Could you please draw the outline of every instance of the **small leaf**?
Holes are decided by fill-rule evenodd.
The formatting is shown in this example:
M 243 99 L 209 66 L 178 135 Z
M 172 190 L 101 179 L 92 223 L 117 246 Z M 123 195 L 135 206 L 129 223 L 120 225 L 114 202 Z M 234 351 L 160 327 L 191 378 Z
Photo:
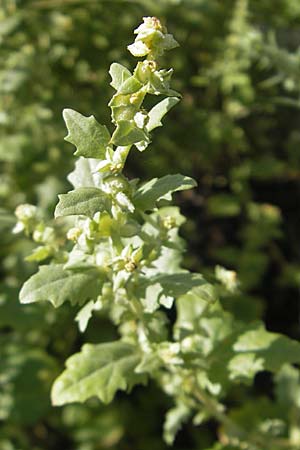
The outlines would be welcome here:
M 92 300 L 91 300 L 83 306 L 77 314 L 75 318 L 75 319 L 78 323 L 78 327 L 80 331 L 80 332 L 84 332 L 86 330 L 88 323 L 92 316 L 92 314 L 95 309 L 99 309 L 99 306 Z
M 144 381 L 145 377 L 134 372 L 136 367 L 140 361 L 140 357 L 135 346 L 119 341 L 95 345 L 89 344 L 84 345 L 80 353 L 75 354 L 68 359 L 66 365 L 66 369 L 58 378 L 53 385 L 52 394 L 52 403 L 57 406 L 74 402 L 83 402 L 91 397 L 95 396 L 105 403 L 109 403 L 113 398 L 117 390 L 126 390 L 132 388 L 136 383 L 140 383 Z
M 190 189 L 197 185 L 196 181 L 189 177 L 178 174 L 172 175 L 167 175 L 161 178 L 155 178 L 140 187 L 137 191 L 134 198 L 134 204 L 139 208 L 144 210 L 151 210 L 156 207 L 156 202 L 163 198 L 171 199 L 170 197 L 173 192 Z
M 187 420 L 191 414 L 191 410 L 185 404 L 179 403 L 174 407 L 169 410 L 166 414 L 165 421 L 163 427 L 163 436 L 164 440 L 168 445 L 172 445 L 175 439 L 177 433 L 181 428 L 183 423 L 187 421 Z
M 109 73 L 112 79 L 111 83 L 110 83 L 112 87 L 118 91 L 122 84 L 132 75 L 130 71 L 125 67 L 118 63 L 114 63 L 110 65 Z
M 89 187 L 78 188 L 66 194 L 59 195 L 59 202 L 56 207 L 55 212 L 55 217 L 58 217 L 72 215 L 84 215 L 89 217 L 93 217 L 96 212 L 101 211 L 108 211 L 110 208 L 110 200 L 108 196 L 104 192 L 97 188 Z
M 114 132 L 112 136 L 111 142 L 116 145 L 124 146 L 133 144 L 147 139 L 145 132 L 141 129 L 137 127 L 137 126 L 133 120 L 119 120 L 117 124 L 116 130 Z
M 54 264 L 40 267 L 38 272 L 26 281 L 23 286 L 20 293 L 20 301 L 25 304 L 42 301 L 50 301 L 56 307 L 58 307 L 68 300 L 73 304 L 81 304 L 87 300 L 94 299 L 99 295 L 102 285 L 101 277 L 100 273 L 95 270 L 88 270 L 79 272 L 63 270 L 63 264 Z
M 106 127 L 97 122 L 94 116 L 86 117 L 76 111 L 69 109 L 63 109 L 63 116 L 68 130 L 68 134 L 65 138 L 65 140 L 75 145 L 77 149 L 74 155 L 82 156 L 88 158 L 98 158 L 100 159 L 105 157 L 105 152 L 110 140 L 110 135 Z
M 126 80 L 120 87 L 118 91 L 118 93 L 125 95 L 134 93 L 140 90 L 142 86 L 142 85 L 137 79 L 135 76 L 132 76 Z
M 149 132 L 158 127 L 162 126 L 161 119 L 167 114 L 170 109 L 178 103 L 180 99 L 176 97 L 170 97 L 163 100 L 153 107 L 149 112 L 149 120 L 146 128 Z

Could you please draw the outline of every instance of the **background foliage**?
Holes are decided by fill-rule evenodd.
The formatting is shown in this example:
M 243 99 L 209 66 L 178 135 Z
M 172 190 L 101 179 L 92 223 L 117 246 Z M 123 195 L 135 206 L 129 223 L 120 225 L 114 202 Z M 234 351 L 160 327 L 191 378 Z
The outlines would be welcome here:
M 129 156 L 129 174 L 144 179 L 169 173 L 181 172 L 198 179 L 198 190 L 179 194 L 176 199 L 189 219 L 183 230 L 187 240 L 186 267 L 211 274 L 218 263 L 238 272 L 242 294 L 224 297 L 226 307 L 243 320 L 264 319 L 268 329 L 299 339 L 299 283 L 300 275 L 299 214 L 300 134 L 298 129 L 300 98 L 300 67 L 299 44 L 300 8 L 298 0 L 254 1 L 212 0 L 110 1 L 3 0 L 0 12 L 0 148 L 1 244 L 0 351 L 0 448 L 6 450 L 41 450 L 62 448 L 73 450 L 167 448 L 161 439 L 162 417 L 171 404 L 153 385 L 146 391 L 138 387 L 129 398 L 120 393 L 112 405 L 104 406 L 95 401 L 52 409 L 49 400 L 50 386 L 68 356 L 79 349 L 83 341 L 93 342 L 108 341 L 115 336 L 115 330 L 101 316 L 94 318 L 83 336 L 77 331 L 73 311 L 68 307 L 55 311 L 49 305 L 19 306 L 18 293 L 22 283 L 36 268 L 23 260 L 31 253 L 32 245 L 27 239 L 12 234 L 15 206 L 25 202 L 37 204 L 45 218 L 52 217 L 58 194 L 67 190 L 66 177 L 74 162 L 69 144 L 63 142 L 66 130 L 60 113 L 66 106 L 87 115 L 94 114 L 101 123 L 108 123 L 109 112 L 107 103 L 112 94 L 108 78 L 108 67 L 115 60 L 132 69 L 132 58 L 124 52 L 124 47 L 132 41 L 132 30 L 144 15 L 156 15 L 165 21 L 181 46 L 167 56 L 169 65 L 175 68 L 174 88 L 183 94 L 183 101 L 169 116 L 163 129 L 157 131 L 152 151 Z M 288 370 L 276 381 L 267 373 L 260 374 L 251 388 L 235 388 L 227 400 L 237 421 L 255 428 L 257 401 L 261 402 L 261 411 L 267 411 L 277 391 L 277 408 L 288 408 L 294 402 L 294 421 L 299 417 L 299 400 L 298 373 Z M 188 421 L 174 443 L 176 449 L 219 449 L 214 445 L 216 433 L 223 434 L 213 421 L 199 428 Z

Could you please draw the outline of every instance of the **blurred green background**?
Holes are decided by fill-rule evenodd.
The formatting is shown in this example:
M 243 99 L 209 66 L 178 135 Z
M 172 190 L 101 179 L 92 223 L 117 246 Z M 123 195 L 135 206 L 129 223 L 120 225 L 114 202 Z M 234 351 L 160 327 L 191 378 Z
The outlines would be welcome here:
M 187 244 L 185 266 L 209 275 L 217 263 L 237 271 L 243 293 L 226 300 L 236 317 L 248 320 L 263 317 L 269 330 L 282 332 L 296 339 L 300 339 L 300 232 L 300 4 L 299 0 L 109 0 L 2 0 L 0 8 L 0 227 L 1 231 L 0 354 L 0 450 L 162 450 L 167 448 L 161 438 L 163 417 L 171 402 L 154 386 L 135 389 L 131 395 L 119 394 L 111 406 L 103 406 L 97 401 L 57 408 L 51 408 L 49 397 L 50 384 L 62 368 L 65 359 L 85 342 L 109 341 L 116 331 L 100 316 L 93 319 L 84 335 L 78 333 L 73 311 L 69 305 L 57 311 L 47 305 L 19 306 L 18 293 L 23 282 L 36 267 L 24 260 L 32 248 L 31 242 L 22 236 L 12 234 L 15 206 L 27 202 L 38 205 L 46 219 L 52 217 L 58 194 L 70 188 L 65 177 L 74 165 L 71 146 L 63 140 L 66 132 L 61 113 L 63 108 L 68 107 L 87 115 L 93 114 L 102 124 L 110 121 L 107 104 L 112 94 L 108 72 L 111 63 L 117 61 L 132 69 L 135 63 L 125 47 L 133 41 L 132 32 L 143 16 L 156 15 L 165 23 L 181 46 L 169 53 L 163 65 L 175 68 L 173 88 L 183 94 L 182 102 L 169 114 L 164 127 L 155 132 L 153 145 L 144 153 L 135 152 L 130 155 L 128 175 L 143 179 L 179 172 L 197 178 L 198 189 L 177 196 L 177 202 L 189 219 L 183 231 Z M 216 429 L 214 422 L 198 428 L 189 422 L 178 435 L 173 448 L 180 450 L 206 449 L 214 445 Z M 253 387 L 234 391 L 228 401 L 233 403 L 236 395 L 246 403 L 258 395 L 271 396 L 272 386 L 268 374 L 260 374 Z

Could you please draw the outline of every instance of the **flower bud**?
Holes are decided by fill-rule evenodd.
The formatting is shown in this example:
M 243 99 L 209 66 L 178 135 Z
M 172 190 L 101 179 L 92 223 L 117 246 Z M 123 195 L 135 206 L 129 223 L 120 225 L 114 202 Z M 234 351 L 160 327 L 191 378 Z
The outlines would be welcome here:
M 143 23 L 133 32 L 137 35 L 134 43 L 128 46 L 128 50 L 130 51 L 133 56 L 140 57 L 151 55 L 151 53 L 154 58 L 157 55 L 161 55 L 166 50 L 174 48 L 178 46 L 178 44 L 171 34 L 168 34 L 166 28 L 162 26 L 161 22 L 157 18 L 153 17 L 143 17 Z

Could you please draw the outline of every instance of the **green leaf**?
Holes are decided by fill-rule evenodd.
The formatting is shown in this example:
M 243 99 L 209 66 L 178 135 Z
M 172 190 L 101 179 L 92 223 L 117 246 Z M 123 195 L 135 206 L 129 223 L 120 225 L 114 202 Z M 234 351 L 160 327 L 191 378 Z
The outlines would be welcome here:
M 132 76 L 131 72 L 125 67 L 122 65 L 118 63 L 114 63 L 110 65 L 109 73 L 110 75 L 112 80 L 110 84 L 111 84 L 112 87 L 118 91 L 119 89 L 122 85 L 128 78 Z
M 172 175 L 167 175 L 161 178 L 155 178 L 140 187 L 137 191 L 134 197 L 134 204 L 139 208 L 144 210 L 151 210 L 156 207 L 156 202 L 163 198 L 169 200 L 171 199 L 171 195 L 173 192 L 185 190 L 190 189 L 196 186 L 197 184 L 195 180 L 189 177 L 178 174 Z
M 181 272 L 179 273 L 175 273 L 151 276 L 147 276 L 144 280 L 141 280 L 138 293 L 147 312 L 153 312 L 158 308 L 159 303 L 170 309 L 172 305 L 173 299 L 186 294 L 194 288 L 198 288 L 205 292 L 202 297 L 206 300 L 209 301 L 216 299 L 211 294 L 211 285 L 205 280 L 201 274 L 186 272 Z
M 65 140 L 75 145 L 77 149 L 74 155 L 82 156 L 88 158 L 98 158 L 100 159 L 105 157 L 105 152 L 110 140 L 110 135 L 106 127 L 97 122 L 94 116 L 86 117 L 75 111 L 70 109 L 64 109 L 63 116 L 68 130 L 68 134 L 65 138 Z
M 162 287 L 164 295 L 173 297 L 177 297 L 185 294 L 194 288 L 202 286 L 207 286 L 208 284 L 204 277 L 200 274 L 188 272 L 181 272 L 183 273 L 167 274 L 155 276 L 152 280 L 156 283 L 159 283 Z
M 56 307 L 58 307 L 68 300 L 73 304 L 81 304 L 88 300 L 97 298 L 101 290 L 102 284 L 101 276 L 99 272 L 95 270 L 88 270 L 79 272 L 63 270 L 63 264 L 54 264 L 40 267 L 38 272 L 25 282 L 20 292 L 20 301 L 25 304 L 42 301 L 50 301 Z
M 137 126 L 133 120 L 119 120 L 116 129 L 112 135 L 111 142 L 116 145 L 124 146 L 133 144 L 147 139 L 145 132 L 141 129 L 137 127 Z
M 174 407 L 169 410 L 166 414 L 165 421 L 163 427 L 163 437 L 165 441 L 168 445 L 172 445 L 175 439 L 177 433 L 181 428 L 183 423 L 186 422 L 191 414 L 191 410 L 183 403 L 179 403 Z
M 68 193 L 59 195 L 59 202 L 56 207 L 55 212 L 55 217 L 58 217 L 72 215 L 84 215 L 89 217 L 93 217 L 96 212 L 101 211 L 108 211 L 110 208 L 110 200 L 108 196 L 104 192 L 97 188 L 89 187 L 82 187 Z
M 74 170 L 68 175 L 68 179 L 75 189 L 83 187 L 98 187 L 100 184 L 101 175 L 96 172 L 96 168 L 99 163 L 99 160 L 90 158 L 85 158 L 81 157 L 76 160 Z
M 119 341 L 95 345 L 89 344 L 84 345 L 80 353 L 75 354 L 68 359 L 66 365 L 66 369 L 58 378 L 53 385 L 52 394 L 52 403 L 59 406 L 67 403 L 76 402 L 83 402 L 91 397 L 95 396 L 105 403 L 109 403 L 113 398 L 117 390 L 124 390 L 131 389 L 135 384 L 144 382 L 145 377 L 134 372 L 135 368 L 140 361 L 140 357 L 135 346 Z
M 142 91 L 140 91 L 135 94 L 136 100 L 134 103 L 130 103 L 131 94 L 126 95 L 118 93 L 114 95 L 112 99 L 109 103 L 112 113 L 112 119 L 114 123 L 118 123 L 122 120 L 127 121 L 132 121 L 135 115 L 138 111 L 146 94 Z
M 137 79 L 135 76 L 131 76 L 130 78 L 126 79 L 122 85 L 120 87 L 118 91 L 118 93 L 125 95 L 134 93 L 141 89 L 142 85 Z
M 93 311 L 98 308 L 97 307 L 96 303 L 92 300 L 91 300 L 83 306 L 77 314 L 75 318 L 75 319 L 78 323 L 78 327 L 80 331 L 80 332 L 84 332 L 86 330 L 88 323 L 92 316 Z
M 229 336 L 214 350 L 210 356 L 211 362 L 210 373 L 211 379 L 225 379 L 248 382 L 260 371 L 265 371 L 278 372 L 284 364 L 289 363 L 291 364 L 300 362 L 300 343 L 281 334 L 269 332 L 264 328 L 264 324 L 260 322 L 256 322 L 242 330 L 240 329 L 234 332 Z
M 198 331 L 198 327 L 197 322 L 203 318 L 205 309 L 207 308 L 207 302 L 215 303 L 217 296 L 215 291 L 214 286 L 206 282 L 206 283 L 194 288 L 187 294 L 180 297 L 177 302 L 177 316 L 176 327 L 185 329 L 194 332 Z M 217 303 L 210 306 L 210 310 L 216 310 L 221 309 Z
M 209 354 L 222 342 L 231 334 L 235 323 L 233 318 L 230 313 L 224 311 L 220 304 L 216 299 L 216 295 L 214 286 L 208 284 L 195 288 L 188 293 L 178 298 L 176 302 L 177 310 L 177 320 L 174 327 L 174 335 L 175 339 L 182 341 L 182 347 L 186 353 L 194 354 L 203 359 L 205 366 Z M 207 379 L 210 390 L 214 388 L 208 379 Z
M 176 97 L 170 97 L 163 100 L 153 107 L 149 112 L 148 117 L 149 115 L 149 120 L 146 127 L 149 132 L 158 127 L 162 126 L 161 119 L 167 114 L 170 109 L 178 103 L 180 99 Z

